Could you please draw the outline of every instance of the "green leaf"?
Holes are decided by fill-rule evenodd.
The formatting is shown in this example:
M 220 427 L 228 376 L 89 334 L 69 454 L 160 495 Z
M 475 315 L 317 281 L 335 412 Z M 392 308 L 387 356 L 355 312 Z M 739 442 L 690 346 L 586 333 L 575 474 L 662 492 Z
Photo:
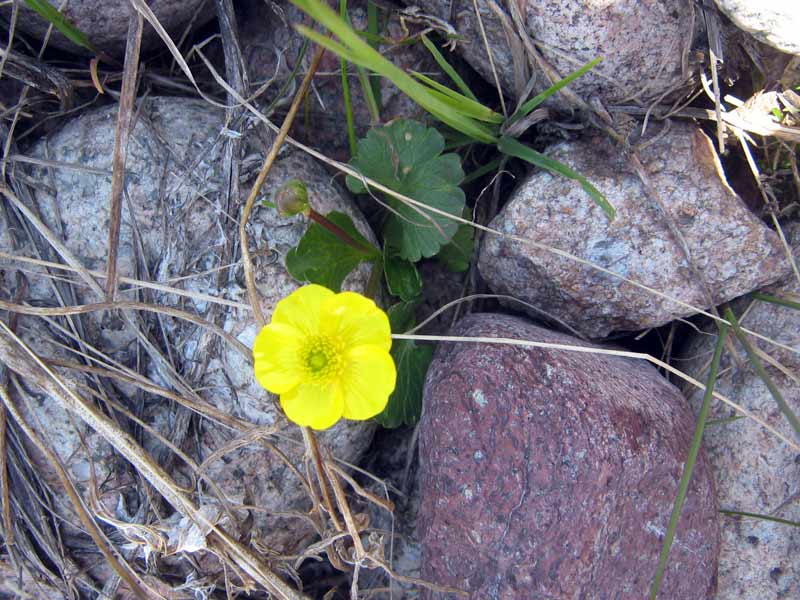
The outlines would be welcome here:
M 458 186 L 464 177 L 459 156 L 455 154 L 441 154 L 444 148 L 444 139 L 438 131 L 411 120 L 400 120 L 383 127 L 374 128 L 359 142 L 357 153 L 349 163 L 361 173 L 383 185 L 420 202 L 456 216 L 461 215 L 465 202 L 464 193 Z M 413 262 L 434 255 L 451 240 L 459 225 L 455 221 L 404 203 L 392 197 L 387 200 L 393 212 L 387 220 L 384 232 L 385 242 L 397 249 L 400 257 Z M 360 193 L 366 191 L 362 181 L 349 176 L 346 183 L 353 192 Z
M 327 219 L 350 235 L 354 240 L 372 251 L 358 249 L 346 243 L 327 229 L 316 223 L 311 224 L 297 246 L 288 252 L 285 259 L 286 268 L 292 277 L 301 282 L 315 283 L 327 287 L 336 292 L 340 291 L 342 283 L 349 273 L 362 262 L 374 262 L 380 258 L 380 253 L 357 230 L 350 216 L 336 211 L 326 214 Z
M 429 346 L 417 346 L 413 340 L 394 340 L 391 351 L 397 370 L 397 383 L 384 411 L 375 418 L 385 428 L 393 428 L 405 425 L 413 425 L 420 419 L 423 389 L 427 371 L 433 356 L 433 348 Z M 390 307 L 388 313 L 393 332 L 403 332 L 413 327 L 415 303 L 400 303 Z
M 400 302 L 393 305 L 387 310 L 387 315 L 389 319 L 392 333 L 405 333 L 414 327 L 416 320 L 416 310 L 418 302 Z
M 468 269 L 471 261 L 474 249 L 474 232 L 473 227 L 465 224 L 460 224 L 451 242 L 443 247 L 436 256 L 448 269 L 454 272 L 463 272 Z
M 93 52 L 97 52 L 95 48 L 84 33 L 74 25 L 60 12 L 45 0 L 24 0 L 26 5 L 41 16 L 48 21 L 59 31 L 72 42 Z
M 391 295 L 396 296 L 406 302 L 410 302 L 418 298 L 421 293 L 422 283 L 419 273 L 413 263 L 398 256 L 395 250 L 389 245 L 385 243 L 383 260 L 384 270 L 388 290 Z
M 784 298 L 759 292 L 751 294 L 753 298 L 759 300 L 790 308 L 796 310 L 800 310 L 800 302 L 798 302 L 788 298 Z
M 425 75 L 417 72 L 412 71 L 412 75 L 427 85 L 432 88 L 431 92 L 436 94 L 441 101 L 453 107 L 462 113 L 481 121 L 498 124 L 504 122 L 504 117 L 500 114 L 495 112 L 476 101 L 470 99 Z
M 606 214 L 609 219 L 613 220 L 615 216 L 615 210 L 602 194 L 584 177 L 565 165 L 534 150 L 510 137 L 503 136 L 498 143 L 498 149 L 504 154 L 518 158 L 554 173 L 576 181 L 589 194 L 592 199 Z

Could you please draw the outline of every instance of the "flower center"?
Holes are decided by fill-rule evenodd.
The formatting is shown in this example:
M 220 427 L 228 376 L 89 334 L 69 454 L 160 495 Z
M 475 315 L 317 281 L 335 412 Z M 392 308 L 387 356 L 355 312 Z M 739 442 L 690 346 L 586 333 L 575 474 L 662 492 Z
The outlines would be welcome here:
M 341 349 L 339 344 L 334 340 L 324 336 L 319 336 L 309 340 L 303 349 L 302 354 L 302 362 L 308 374 L 313 380 L 318 381 L 328 378 L 338 372 L 341 362 Z

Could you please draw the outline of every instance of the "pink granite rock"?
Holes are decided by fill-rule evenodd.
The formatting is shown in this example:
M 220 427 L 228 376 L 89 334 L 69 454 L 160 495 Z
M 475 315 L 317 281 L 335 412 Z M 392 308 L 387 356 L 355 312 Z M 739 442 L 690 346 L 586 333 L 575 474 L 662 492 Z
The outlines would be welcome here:
M 420 438 L 421 504 L 418 530 L 422 547 L 422 578 L 468 591 L 471 599 L 550 598 L 642 599 L 649 593 L 695 423 L 685 398 L 650 366 L 628 359 L 584 353 L 469 343 L 441 344 L 427 376 Z M 706 599 L 715 592 L 719 535 L 714 486 L 707 460 L 701 451 L 685 503 L 659 598 Z M 587 346 L 571 337 L 543 329 L 517 317 L 475 313 L 457 324 L 454 335 L 515 338 Z M 425 599 L 451 596 L 424 594 Z
M 515 0 L 523 20 L 526 35 L 542 44 L 538 48 L 542 55 L 563 77 L 595 58 L 602 57 L 604 62 L 572 84 L 571 88 L 586 100 L 594 94 L 609 103 L 634 97 L 642 102 L 659 95 L 680 84 L 684 78 L 682 60 L 684 44 L 691 41 L 693 27 L 692 4 L 679 0 L 549 0 Z M 527 62 L 524 47 L 505 3 L 496 2 L 501 18 L 490 7 L 490 2 L 479 2 L 480 14 L 502 87 L 513 97 L 528 81 L 515 73 L 514 53 Z M 463 39 L 457 45 L 465 59 L 490 82 L 494 81 L 472 0 L 419 0 L 420 11 L 449 21 Z M 550 86 L 543 73 L 538 72 L 537 92 Z
M 560 143 L 546 152 L 588 178 L 618 211 L 612 222 L 575 182 L 539 170 L 517 188 L 503 210 L 490 224 L 495 229 L 570 253 L 697 308 L 709 308 L 702 287 L 689 268 L 685 255 L 670 231 L 661 211 L 647 196 L 639 178 L 629 168 L 620 151 L 602 137 Z M 729 187 L 710 141 L 700 129 L 688 124 L 678 123 L 639 152 L 650 183 L 658 192 L 672 220 L 684 238 L 698 270 L 702 275 L 716 305 L 778 280 L 790 269 L 777 235 L 755 217 Z M 480 251 L 479 267 L 490 288 L 499 293 L 508 294 L 530 303 L 567 323 L 589 338 L 601 338 L 616 330 L 628 331 L 660 326 L 696 311 L 570 259 L 500 236 L 486 235 Z

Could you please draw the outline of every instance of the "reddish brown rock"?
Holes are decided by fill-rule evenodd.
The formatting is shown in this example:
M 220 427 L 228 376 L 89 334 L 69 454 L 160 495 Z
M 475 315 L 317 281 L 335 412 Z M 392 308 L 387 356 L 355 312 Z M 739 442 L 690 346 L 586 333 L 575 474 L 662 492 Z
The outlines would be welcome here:
M 695 423 L 685 398 L 650 366 L 629 359 L 585 353 L 482 344 L 441 344 L 428 374 L 420 439 L 421 503 L 418 530 L 422 547 L 422 578 L 468 591 L 472 599 L 551 598 L 641 599 L 648 595 Z M 719 529 L 713 480 L 705 456 L 701 451 L 676 534 L 660 598 L 698 599 L 711 597 L 716 587 Z M 520 318 L 476 313 L 459 322 L 454 335 L 515 338 L 587 346 L 570 337 L 540 328 Z M 450 597 L 428 593 L 427 598 Z

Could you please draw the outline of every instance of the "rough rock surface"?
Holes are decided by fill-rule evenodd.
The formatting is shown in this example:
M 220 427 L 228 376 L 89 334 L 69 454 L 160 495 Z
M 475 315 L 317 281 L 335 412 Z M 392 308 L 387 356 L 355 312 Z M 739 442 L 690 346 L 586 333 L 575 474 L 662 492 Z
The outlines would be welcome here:
M 738 419 L 707 427 L 703 440 L 716 478 L 720 508 L 774 516 L 796 522 L 800 520 L 800 507 L 796 500 L 800 490 L 800 454 L 751 419 Z M 719 568 L 719 592 L 716 600 L 759 600 L 763 598 L 792 598 L 800 596 L 800 569 L 795 558 L 800 552 L 800 532 L 797 528 L 778 523 L 755 519 L 740 520 L 723 516 L 721 524 L 722 541 Z M 761 379 L 749 368 L 740 372 L 725 351 L 721 368 L 728 371 L 717 381 L 715 389 L 746 409 L 754 413 L 788 438 L 797 441 L 796 436 Z M 741 325 L 797 350 L 800 346 L 800 312 L 756 300 L 741 320 Z M 715 341 L 713 336 L 694 335 L 681 354 L 686 362 L 677 364 L 697 378 L 705 380 Z M 800 414 L 800 384 L 768 366 L 769 374 L 794 412 Z M 796 355 L 759 340 L 758 345 L 795 374 L 800 363 Z M 785 282 L 767 291 L 777 295 L 799 294 L 800 286 L 795 279 L 789 278 Z M 738 413 L 721 403 L 713 403 L 709 419 L 728 419 Z M 688 395 L 694 407 L 699 410 L 703 394 L 693 389 Z M 743 311 L 751 303 L 743 302 L 737 307 Z M 795 256 L 800 259 L 800 253 L 795 244 Z M 739 356 L 745 357 L 743 350 L 739 347 Z
M 99 49 L 116 56 L 122 56 L 125 50 L 129 19 L 132 9 L 128 2 L 105 2 L 101 0 L 70 0 L 63 8 L 64 15 L 87 36 L 93 45 Z M 148 0 L 147 5 L 176 43 L 186 27 L 192 24 L 199 26 L 210 20 L 215 14 L 213 10 L 199 10 L 206 0 Z M 49 25 L 47 21 L 21 2 L 17 23 L 18 30 L 39 41 L 43 40 Z M 89 53 L 89 51 L 70 41 L 55 29 L 50 37 L 49 46 L 76 53 Z M 154 28 L 145 20 L 142 39 L 142 49 L 153 48 L 162 43 Z M 11 7 L 4 7 L 0 13 L 5 21 L 11 20 Z M 45 0 L 58 9 L 64 3 L 54 0 Z
M 202 102 L 175 98 L 153 98 L 144 104 L 128 146 L 128 177 L 120 240 L 119 275 L 169 282 L 190 292 L 207 294 L 243 305 L 248 303 L 238 253 L 224 261 L 226 244 L 238 238 L 238 212 L 245 202 L 236 198 L 231 209 L 224 207 L 221 148 L 225 115 Z M 55 162 L 59 167 L 31 170 L 32 177 L 47 183 L 36 190 L 35 198 L 44 221 L 87 268 L 104 271 L 109 220 L 110 176 L 115 122 L 114 108 L 85 113 L 35 146 L 29 153 Z M 263 426 L 280 437 L 272 440 L 302 469 L 302 446 L 286 439 L 299 439 L 298 430 L 277 411 L 275 400 L 254 381 L 250 359 L 200 326 L 163 316 L 158 322 L 151 322 L 154 340 L 169 339 L 169 358 L 177 373 L 206 400 L 244 422 Z M 275 527 L 270 515 L 277 511 L 304 510 L 307 498 L 302 485 L 273 453 L 256 444 L 243 444 L 210 460 L 205 471 L 233 504 L 257 505 L 252 531 L 265 545 L 295 549 L 307 533 L 305 520 L 292 520 L 295 529 Z M 255 260 L 256 281 L 267 318 L 278 301 L 298 286 L 283 268 L 283 254 L 301 238 L 307 224 L 300 218 L 279 218 L 274 210 L 257 205 L 249 221 L 250 243 Z M 289 178 L 304 178 L 312 206 L 321 213 L 337 210 L 349 213 L 362 233 L 374 241 L 374 236 L 341 187 L 314 161 L 300 153 L 282 152 L 261 192 L 268 198 Z M 183 410 L 152 400 L 144 417 L 162 434 L 185 441 L 184 451 L 200 463 L 238 435 L 208 420 L 193 426 Z M 102 312 L 84 315 L 85 337 L 115 359 L 144 371 L 157 385 L 168 386 L 162 371 L 146 361 L 131 332 L 119 319 Z M 172 294 L 148 292 L 147 300 L 189 311 L 215 323 L 249 347 L 258 332 L 251 312 L 240 306 L 228 306 Z M 320 436 L 323 444 L 337 457 L 353 463 L 371 441 L 373 423 L 342 423 Z M 30 302 L 56 304 L 50 286 L 42 276 L 31 274 Z M 344 282 L 347 289 L 364 290 L 370 273 L 364 265 Z M 78 286 L 77 298 L 66 303 L 99 301 L 91 292 Z M 167 456 L 162 445 L 145 436 L 145 449 Z M 214 504 L 214 491 L 206 488 L 200 504 Z M 122 288 L 120 299 L 136 299 L 139 292 Z M 241 187 L 242 195 L 250 193 L 250 178 L 245 172 Z M 13 280 L 1 297 L 11 298 Z M 263 157 L 263 149 L 255 146 L 248 151 Z M 15 251 L 32 257 L 30 247 Z M 245 144 L 258 144 L 249 134 Z M 181 484 L 191 483 L 176 472 Z M 261 165 L 259 159 L 245 164 Z M 11 244 L 4 233 L 2 243 Z
M 269 3 L 258 0 L 245 0 L 237 4 L 242 51 L 253 89 L 276 76 L 275 81 L 263 97 L 270 100 L 290 74 L 298 59 L 303 39 L 293 28 L 294 24 L 307 22 L 308 16 L 286 0 Z M 322 60 L 309 101 L 308 123 L 299 118 L 294 129 L 298 138 L 334 157 L 345 160 L 350 156 L 346 132 L 346 115 L 342 89 L 339 58 L 329 51 Z M 440 71 L 422 44 L 402 45 L 385 44 L 379 48 L 382 54 L 403 70 L 413 70 L 435 77 Z M 381 77 L 381 121 L 386 122 L 395 118 L 422 118 L 424 111 L 386 79 Z M 372 120 L 355 68 L 351 65 L 349 71 L 350 91 L 357 137 L 364 136 Z M 381 36 L 400 41 L 406 35 L 395 10 L 388 12 L 380 9 Z M 348 13 L 355 29 L 363 30 L 367 28 L 366 2 L 362 0 L 348 2 Z M 309 62 L 313 50 L 310 46 L 303 64 Z M 301 70 L 296 81 L 297 85 L 305 71 Z
M 720 10 L 734 22 L 741 29 L 748 32 L 761 41 L 781 51 L 792 54 L 800 54 L 800 12 L 794 2 L 783 0 L 715 0 Z
M 378 476 L 389 485 L 390 499 L 396 506 L 393 514 L 373 503 L 369 503 L 370 527 L 382 536 L 386 558 L 390 559 L 393 572 L 405 577 L 419 578 L 421 561 L 420 548 L 416 525 L 420 504 L 420 487 L 417 472 L 417 460 L 407 465 L 410 448 L 415 457 L 414 427 L 403 427 L 395 429 L 379 429 L 367 454 L 368 460 L 362 466 L 365 470 Z M 379 600 L 392 600 L 396 598 L 419 598 L 419 586 L 391 579 L 381 570 L 373 570 L 360 575 L 361 590 L 369 589 L 371 596 Z M 373 482 L 369 489 L 379 497 L 385 497 L 386 487 Z M 394 489 L 401 490 L 403 494 L 395 494 Z
M 525 0 L 518 3 L 527 35 L 542 43 L 541 54 L 563 77 L 595 58 L 604 57 L 601 64 L 572 84 L 571 88 L 586 99 L 595 94 L 608 103 L 635 96 L 641 100 L 659 96 L 685 79 L 681 62 L 683 47 L 692 40 L 692 9 L 689 3 L 678 0 L 619 0 L 612 2 L 604 0 L 561 0 L 557 2 Z M 513 96 L 515 91 L 523 89 L 528 80 L 516 74 L 509 39 L 521 57 L 526 56 L 510 15 L 498 18 L 486 3 L 480 3 L 482 18 L 502 87 Z M 455 0 L 453 11 L 456 31 L 465 39 L 458 44 L 465 59 L 489 81 L 494 81 L 472 2 L 468 0 Z M 421 0 L 417 3 L 426 12 L 448 21 L 451 12 L 450 0 Z M 540 80 L 534 90 L 540 91 L 550 85 L 544 74 L 539 73 Z M 503 21 L 510 25 L 511 31 L 507 36 Z
M 207 198 L 221 189 L 221 142 L 222 116 L 202 101 L 170 98 L 151 98 L 144 102 L 129 142 L 126 162 L 127 184 L 123 203 L 117 269 L 120 276 L 137 278 L 141 274 L 153 274 L 162 260 L 167 263 L 189 261 L 197 246 L 208 246 L 209 236 L 220 237 L 220 215 L 215 204 Z M 33 168 L 30 174 L 36 180 L 48 183 L 33 190 L 33 198 L 44 222 L 87 269 L 105 272 L 108 252 L 108 231 L 110 219 L 111 173 L 117 110 L 114 106 L 84 113 L 35 144 L 28 152 L 33 157 L 63 163 L 59 168 Z M 134 335 L 120 320 L 106 313 L 94 313 L 84 317 L 91 338 L 103 340 L 104 350 L 113 352 L 117 359 L 127 362 L 125 354 L 134 352 Z M 83 302 L 101 301 L 89 290 L 78 285 L 77 300 Z M 32 292 L 40 297 L 50 295 L 39 288 L 40 279 L 32 278 Z M 121 298 L 136 300 L 136 293 L 121 293 Z
M 420 439 L 421 504 L 418 530 L 422 547 L 422 577 L 469 591 L 471 598 L 646 598 L 666 530 L 693 431 L 693 417 L 685 398 L 650 366 L 627 359 L 592 354 L 484 344 L 441 344 L 427 376 Z M 708 463 L 701 451 L 685 503 L 661 592 L 665 598 L 705 599 L 715 590 L 719 536 L 714 487 Z M 518 317 L 474 313 L 455 326 L 454 335 L 516 338 L 585 346 L 571 337 L 541 329 Z
M 637 175 L 629 170 L 620 152 L 604 139 L 592 138 L 559 144 L 546 152 L 585 176 L 601 191 L 618 212 L 612 222 L 576 183 L 543 171 L 536 172 L 516 189 L 507 205 L 491 223 L 493 228 L 572 254 L 695 307 L 708 308 L 701 285 L 691 273 L 683 251 L 673 237 L 659 208 L 648 198 Z M 638 152 L 651 184 L 660 194 L 668 213 L 686 241 L 696 268 L 704 277 L 715 305 L 771 283 L 788 272 L 789 266 L 776 234 L 756 218 L 728 186 L 710 141 L 697 127 L 675 123 L 669 132 Z M 493 291 L 513 295 L 546 311 L 591 338 L 601 338 L 616 330 L 636 330 L 662 325 L 674 319 L 692 314 L 692 310 L 574 261 L 511 239 L 486 235 L 480 252 L 479 269 Z
M 227 453 L 207 466 L 206 472 L 224 491 L 232 503 L 253 504 L 264 510 L 253 513 L 254 522 L 265 542 L 274 547 L 294 551 L 302 541 L 300 532 L 313 533 L 304 520 L 293 519 L 290 527 L 276 527 L 273 512 L 308 508 L 310 503 L 305 490 L 297 479 L 275 454 L 254 444 Z M 202 364 L 204 368 L 194 379 L 195 386 L 206 391 L 200 394 L 226 412 L 253 424 L 272 428 L 299 441 L 299 428 L 288 423 L 277 408 L 276 399 L 265 391 L 254 379 L 250 359 L 227 345 L 209 345 L 202 329 L 183 322 L 170 332 L 186 369 Z M 255 262 L 256 281 L 264 312 L 268 319 L 277 302 L 299 287 L 283 267 L 283 255 L 298 243 L 307 226 L 302 217 L 282 218 L 272 209 L 260 206 L 249 220 L 251 248 L 257 258 Z M 306 183 L 311 205 L 322 214 L 335 210 L 349 214 L 362 234 L 375 243 L 374 236 L 347 196 L 325 171 L 307 156 L 295 153 L 276 162 L 264 186 L 264 193 L 269 197 L 288 180 L 300 176 Z M 319 435 L 320 442 L 335 456 L 347 462 L 355 462 L 369 445 L 375 426 L 373 422 L 344 421 Z M 223 328 L 250 348 L 258 332 L 250 310 L 228 309 L 220 317 Z M 236 437 L 233 432 L 207 422 L 204 428 L 198 458 L 204 459 Z M 236 278 L 215 294 L 244 303 L 249 301 L 239 272 Z M 369 266 L 362 265 L 345 279 L 343 288 L 363 292 L 369 278 Z M 297 466 L 302 466 L 303 445 L 281 446 Z M 215 287 L 212 276 L 195 280 L 194 287 Z M 209 247 L 206 259 L 213 260 L 214 249 Z M 200 312 L 206 312 L 210 307 L 196 306 Z M 199 273 L 204 270 L 201 263 L 196 268 Z

